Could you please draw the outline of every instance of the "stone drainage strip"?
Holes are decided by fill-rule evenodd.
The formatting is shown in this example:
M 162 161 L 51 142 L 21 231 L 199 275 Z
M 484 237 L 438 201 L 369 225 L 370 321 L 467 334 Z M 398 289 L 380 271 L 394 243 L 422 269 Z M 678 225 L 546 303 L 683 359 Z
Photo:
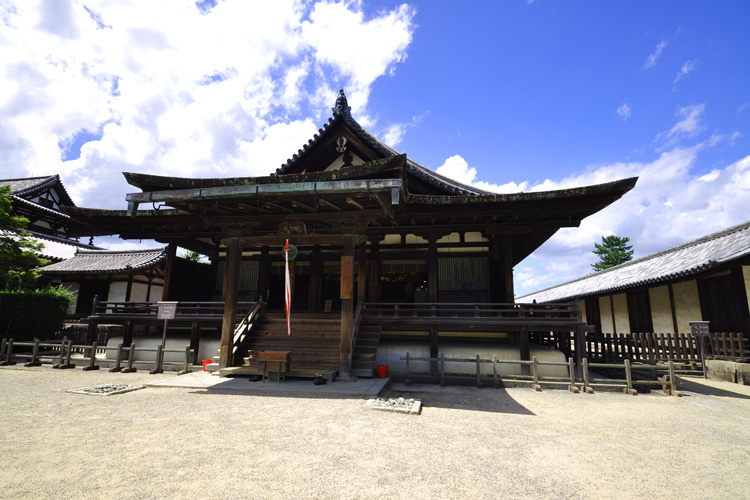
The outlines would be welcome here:
M 412 414 L 421 414 L 421 401 L 410 398 L 409 399 L 401 398 L 396 399 L 390 398 L 378 398 L 376 399 L 370 399 L 366 402 L 366 406 L 375 410 Z
M 146 387 L 142 385 L 138 386 L 121 384 L 107 384 L 103 385 L 67 390 L 66 392 L 70 393 L 103 396 L 107 396 L 124 393 L 144 388 Z

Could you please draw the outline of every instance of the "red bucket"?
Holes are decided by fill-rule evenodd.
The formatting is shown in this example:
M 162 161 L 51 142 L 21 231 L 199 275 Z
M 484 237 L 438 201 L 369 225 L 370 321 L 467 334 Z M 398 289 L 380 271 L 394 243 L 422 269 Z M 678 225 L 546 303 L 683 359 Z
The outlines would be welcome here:
M 208 371 L 207 369 L 207 365 L 212 363 L 212 359 L 205 359 L 202 361 L 203 367 L 203 371 Z
M 377 367 L 378 377 L 381 378 L 387 378 L 388 376 L 388 365 L 378 365 Z

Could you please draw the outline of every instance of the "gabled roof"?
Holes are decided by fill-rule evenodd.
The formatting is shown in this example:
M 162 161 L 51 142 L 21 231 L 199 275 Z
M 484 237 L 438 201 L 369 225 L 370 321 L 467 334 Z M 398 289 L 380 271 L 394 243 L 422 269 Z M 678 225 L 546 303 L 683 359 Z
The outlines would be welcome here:
M 75 255 L 77 250 L 82 249 L 97 249 L 97 247 L 81 243 L 77 241 L 53 236 L 31 231 L 25 229 L 23 232 L 28 234 L 25 238 L 35 243 L 40 243 L 44 245 L 42 249 L 34 253 L 43 258 L 55 262 L 71 258 Z M 20 238 L 18 233 L 11 231 L 0 231 L 0 236 L 16 239 Z
M 47 176 L 10 179 L 0 179 L 0 186 L 6 185 L 10 185 L 10 194 L 16 197 L 27 200 L 54 187 L 59 187 L 59 193 L 61 197 L 60 204 L 62 205 L 75 206 L 75 204 L 67 192 L 58 174 Z
M 144 250 L 121 250 L 117 251 L 107 250 L 78 250 L 73 258 L 42 268 L 42 272 L 48 275 L 94 273 L 108 273 L 129 272 L 151 268 L 166 260 L 167 256 L 166 247 Z
M 691 277 L 700 274 L 724 264 L 750 255 L 750 221 L 675 247 L 560 285 L 527 295 L 517 300 L 524 302 L 530 302 L 534 300 L 540 303 L 614 293 L 637 287 L 657 284 Z
M 339 123 L 345 124 L 359 139 L 370 147 L 383 158 L 389 158 L 400 154 L 368 132 L 353 118 L 343 89 L 341 89 L 337 98 L 335 106 L 332 108 L 333 116 L 300 150 L 276 170 L 277 175 L 292 173 L 299 169 L 298 167 L 316 146 L 329 136 Z M 408 173 L 443 193 L 450 195 L 467 195 L 490 194 L 486 192 L 445 177 L 422 165 L 408 158 L 407 163 Z

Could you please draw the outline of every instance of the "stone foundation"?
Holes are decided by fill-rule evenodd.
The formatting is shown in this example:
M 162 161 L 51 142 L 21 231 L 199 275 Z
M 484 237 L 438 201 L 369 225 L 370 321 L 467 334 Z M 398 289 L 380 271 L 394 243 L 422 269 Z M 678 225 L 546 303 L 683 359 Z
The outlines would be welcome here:
M 724 380 L 745 385 L 750 385 L 750 363 L 738 363 L 730 361 L 718 360 L 706 360 L 706 364 L 708 372 L 713 375 Z

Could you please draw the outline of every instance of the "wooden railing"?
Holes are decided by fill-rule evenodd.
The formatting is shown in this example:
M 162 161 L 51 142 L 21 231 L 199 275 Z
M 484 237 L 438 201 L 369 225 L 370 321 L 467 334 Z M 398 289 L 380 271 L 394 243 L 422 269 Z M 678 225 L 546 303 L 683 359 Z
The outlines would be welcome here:
M 366 314 L 367 318 L 388 319 L 452 319 L 501 319 L 505 321 L 514 321 L 519 323 L 543 321 L 561 322 L 570 321 L 579 322 L 578 305 L 574 302 L 568 303 L 536 304 L 491 303 L 367 303 Z
M 156 317 L 158 312 L 158 302 L 133 302 L 111 301 L 94 301 L 91 315 L 98 318 L 125 317 L 146 317 L 151 316 Z M 223 316 L 224 302 L 177 302 L 176 319 L 191 319 L 197 317 L 208 317 L 219 318 Z M 254 302 L 238 302 L 237 307 L 238 315 L 245 316 L 250 309 L 257 303 Z

